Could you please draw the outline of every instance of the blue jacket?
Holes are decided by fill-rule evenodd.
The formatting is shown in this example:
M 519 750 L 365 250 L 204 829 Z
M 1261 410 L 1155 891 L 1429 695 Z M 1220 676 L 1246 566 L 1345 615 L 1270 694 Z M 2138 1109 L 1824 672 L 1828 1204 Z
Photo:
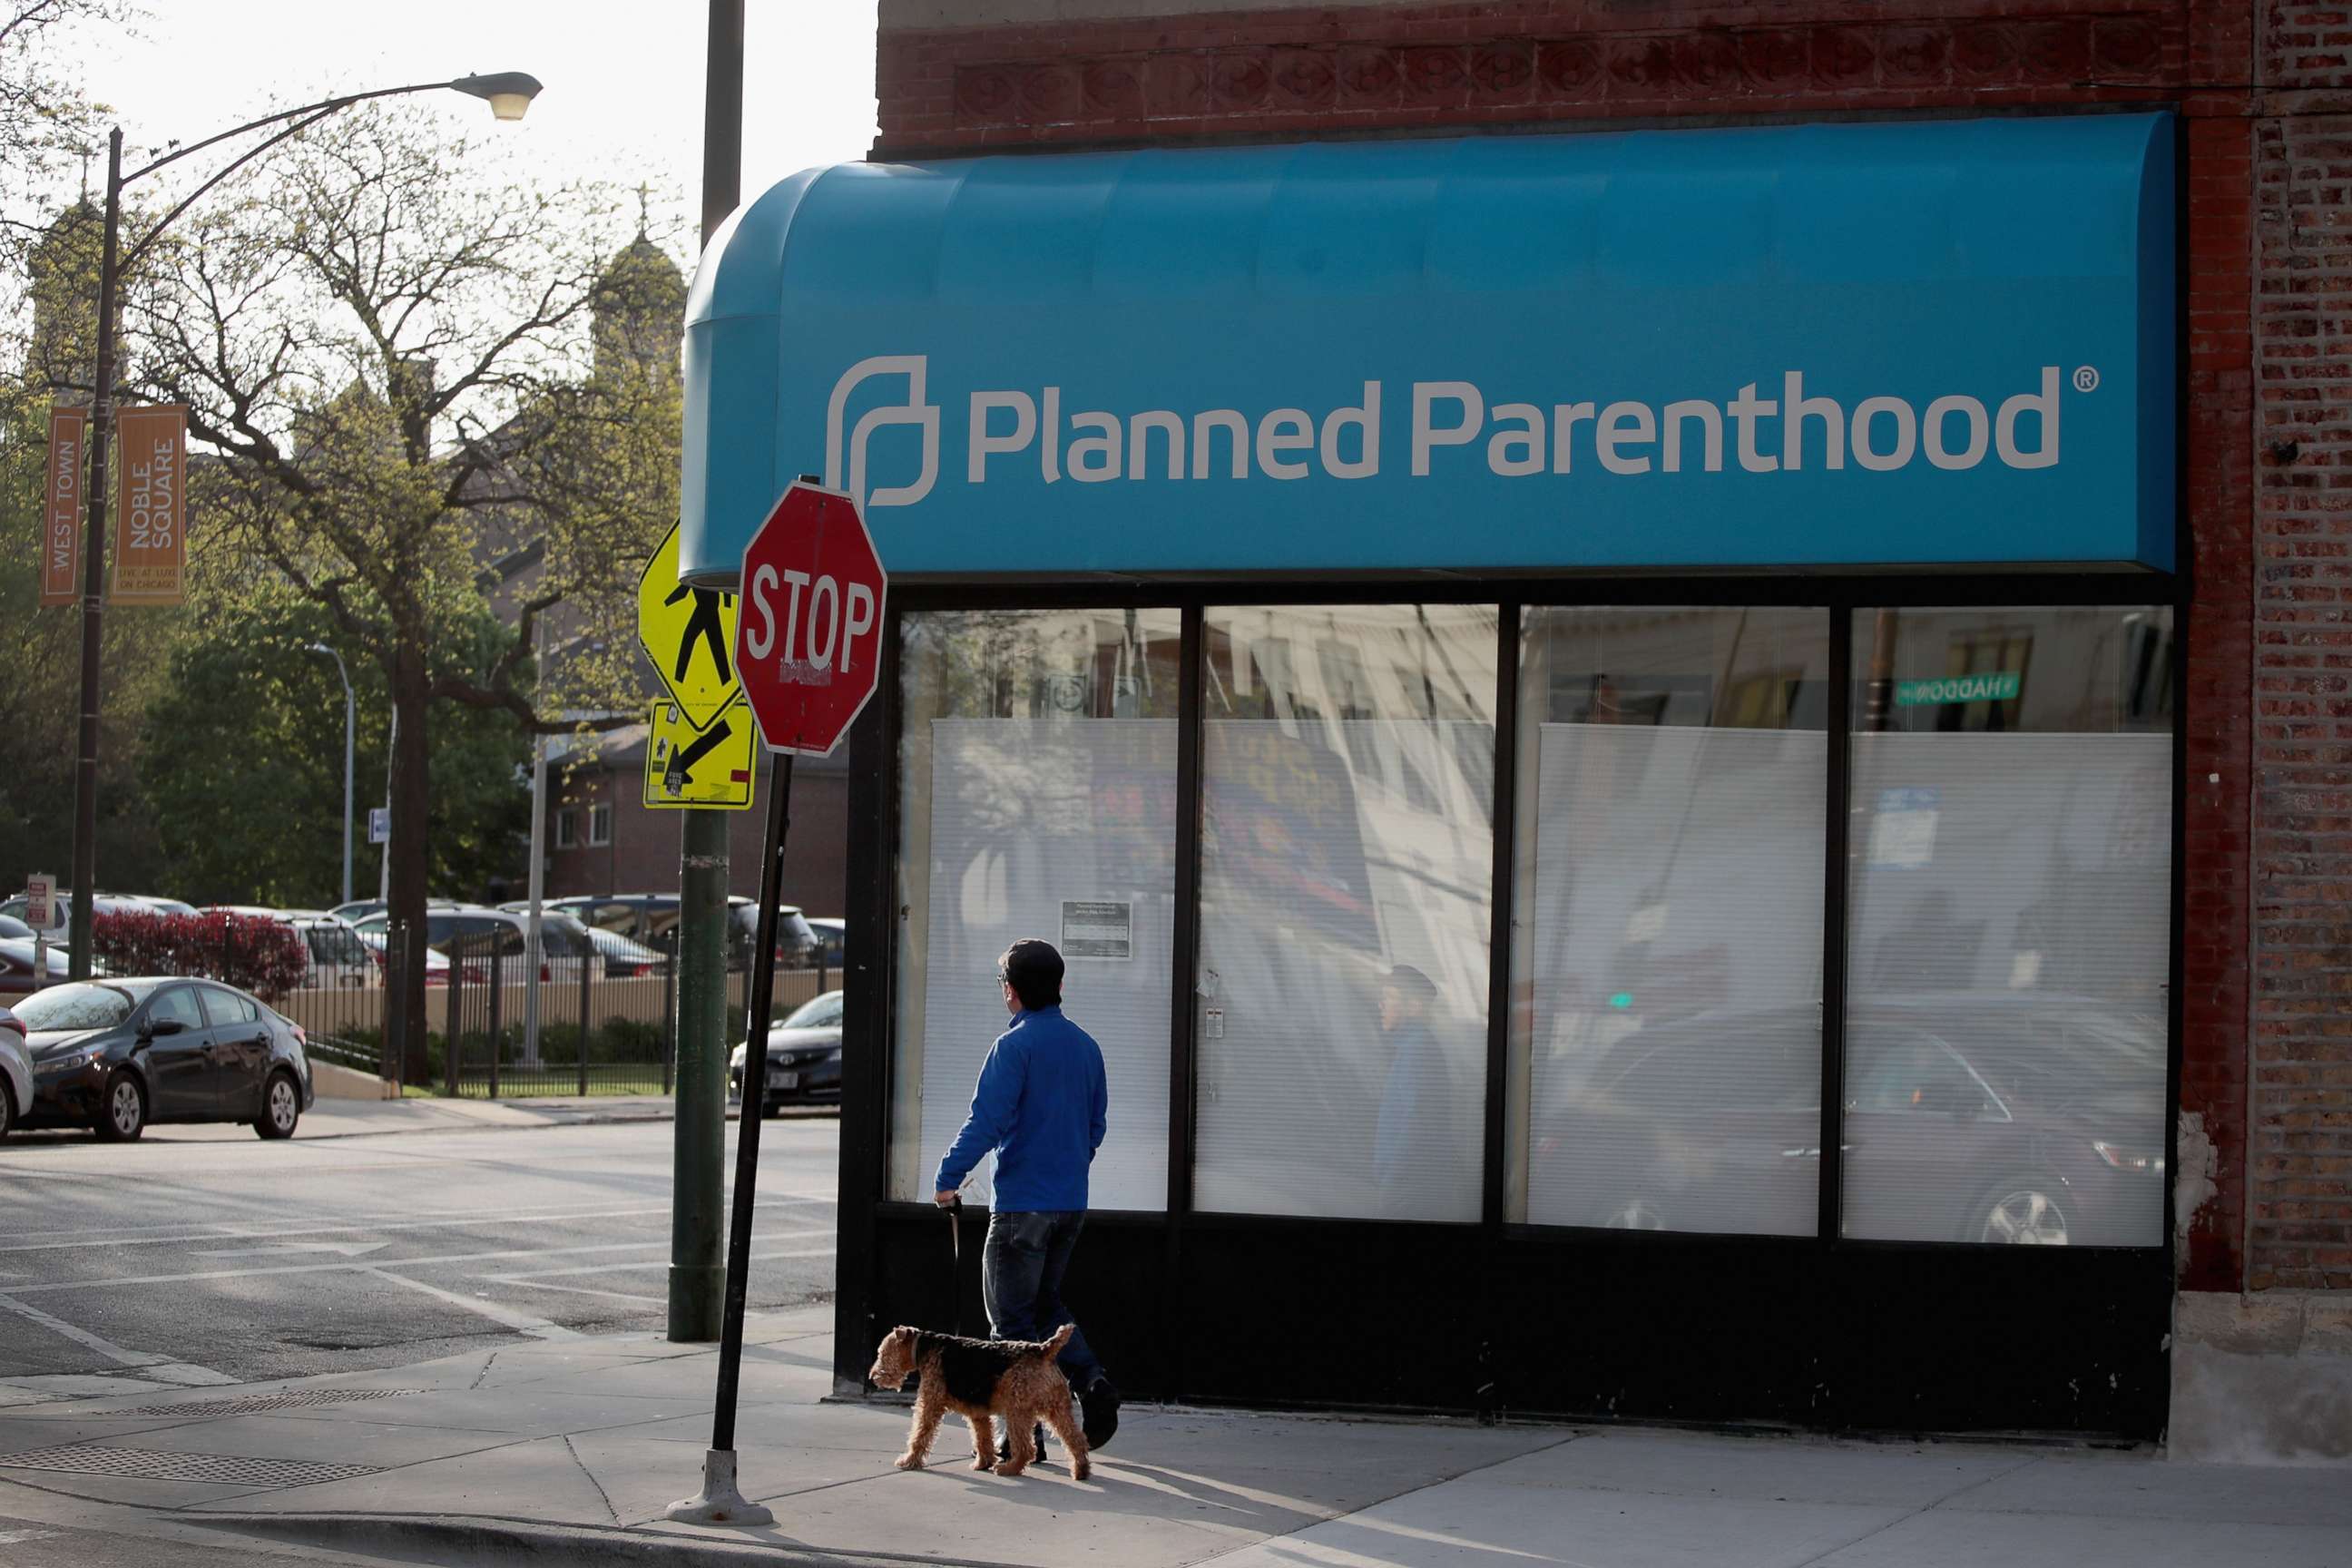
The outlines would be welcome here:
M 1092 1037 L 1065 1016 L 1059 1005 L 1021 1012 L 993 1045 L 982 1066 L 966 1123 L 938 1169 L 935 1190 L 955 1191 L 984 1154 L 997 1151 L 993 1209 L 1000 1212 L 1083 1211 L 1087 1207 L 1089 1166 L 1107 1131 L 1108 1081 L 1100 1049 Z

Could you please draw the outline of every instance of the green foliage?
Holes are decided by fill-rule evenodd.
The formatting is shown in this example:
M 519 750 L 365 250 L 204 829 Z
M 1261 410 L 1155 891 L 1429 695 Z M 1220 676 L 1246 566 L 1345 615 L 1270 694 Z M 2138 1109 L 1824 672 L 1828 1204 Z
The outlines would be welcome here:
M 309 648 L 337 643 L 327 611 L 266 580 L 241 590 L 216 584 L 188 610 L 192 634 L 171 654 L 166 675 L 146 706 L 138 750 L 140 782 L 157 823 L 170 889 L 192 901 L 255 902 L 290 907 L 325 907 L 338 901 L 343 810 L 344 701 L 334 659 Z M 527 741 L 503 714 L 460 710 L 441 715 L 435 727 L 428 885 L 441 896 L 480 898 L 515 872 L 518 842 L 528 834 Z M 343 648 L 357 700 L 355 895 L 367 897 L 376 885 L 379 851 L 365 844 L 365 812 L 383 802 L 390 708 L 379 667 Z M 454 658 L 503 634 L 487 612 L 478 610 L 457 626 L 441 628 L 435 646 Z
M 68 873 L 79 712 L 80 616 L 77 606 L 40 607 L 37 603 L 41 504 L 46 474 L 47 393 L 13 381 L 0 385 L 0 736 L 7 737 L 8 761 L 0 792 L 0 888 L 19 889 L 30 872 Z M 113 610 L 103 620 L 104 712 L 99 786 L 100 837 L 106 848 L 102 886 L 133 891 L 169 891 L 166 867 L 152 815 L 138 795 L 137 728 L 117 721 L 142 709 L 156 688 L 186 616 L 182 609 L 142 606 Z

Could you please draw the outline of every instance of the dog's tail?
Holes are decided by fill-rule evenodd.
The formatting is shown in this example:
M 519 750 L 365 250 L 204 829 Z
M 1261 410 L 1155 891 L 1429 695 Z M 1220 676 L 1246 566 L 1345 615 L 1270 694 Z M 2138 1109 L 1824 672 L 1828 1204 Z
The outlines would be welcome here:
M 1076 1328 L 1075 1322 L 1067 1322 L 1057 1329 L 1043 1345 L 1042 1352 L 1045 1358 L 1050 1360 L 1056 1356 L 1072 1337 Z

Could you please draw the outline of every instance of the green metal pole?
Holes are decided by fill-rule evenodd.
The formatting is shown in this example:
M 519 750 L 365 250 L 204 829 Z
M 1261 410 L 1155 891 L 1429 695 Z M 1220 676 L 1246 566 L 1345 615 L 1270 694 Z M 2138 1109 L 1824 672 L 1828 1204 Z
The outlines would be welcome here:
M 681 916 L 678 927 L 676 1104 L 672 1243 L 667 1298 L 667 1338 L 676 1342 L 708 1342 L 719 1338 L 725 1273 L 722 1256 L 727 1044 L 727 978 L 724 946 L 729 873 L 729 826 L 726 813 L 690 808 L 682 813 Z
M 676 958 L 677 990 L 672 1254 L 667 1293 L 667 1338 L 676 1342 L 709 1342 L 719 1339 L 724 1291 L 723 1240 L 726 1074 L 728 1055 L 725 948 L 729 861 L 728 814 L 705 808 L 682 811 L 681 909 Z M 705 246 L 740 200 L 743 87 L 744 0 L 710 0 L 707 58 L 700 238 Z

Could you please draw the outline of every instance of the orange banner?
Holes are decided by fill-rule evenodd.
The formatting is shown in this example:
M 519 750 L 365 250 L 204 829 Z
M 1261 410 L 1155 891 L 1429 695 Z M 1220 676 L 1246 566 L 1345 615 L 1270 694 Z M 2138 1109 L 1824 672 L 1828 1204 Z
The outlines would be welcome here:
M 114 603 L 166 605 L 183 603 L 185 549 L 185 410 L 174 405 L 121 409 L 117 420 L 121 469 L 111 596 Z
M 40 605 L 63 605 L 76 603 L 81 590 L 79 542 L 82 536 L 88 410 L 79 406 L 55 405 L 50 415 L 48 460 L 41 542 Z

